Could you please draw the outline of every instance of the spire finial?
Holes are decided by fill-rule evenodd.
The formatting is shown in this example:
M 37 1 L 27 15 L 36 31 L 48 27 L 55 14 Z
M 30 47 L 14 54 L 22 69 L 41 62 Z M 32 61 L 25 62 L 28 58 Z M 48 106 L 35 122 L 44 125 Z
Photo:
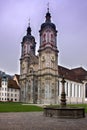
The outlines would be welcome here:
M 29 20 L 28 26 L 30 27 L 30 17 Z
M 31 35 L 31 31 L 30 22 L 30 17 L 29 20 L 27 31 L 27 35 Z
M 46 18 L 46 22 L 51 22 L 51 16 L 49 12 L 49 1 L 47 4 L 47 9 Z
M 47 4 L 47 10 L 49 13 L 49 1 Z

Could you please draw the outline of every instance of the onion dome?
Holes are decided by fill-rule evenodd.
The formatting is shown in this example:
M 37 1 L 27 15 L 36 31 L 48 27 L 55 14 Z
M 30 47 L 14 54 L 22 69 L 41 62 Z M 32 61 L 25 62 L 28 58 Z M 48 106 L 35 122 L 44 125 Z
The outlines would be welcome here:
M 41 27 L 40 31 L 42 31 L 44 28 L 49 26 L 50 27 L 54 29 L 55 31 L 56 29 L 56 28 L 55 24 L 51 22 L 51 15 L 49 11 L 49 7 L 48 10 L 45 17 L 46 17 L 46 18 L 45 22 L 41 25 Z
M 35 40 L 34 36 L 31 35 L 31 31 L 30 22 L 29 25 L 27 29 L 27 33 L 26 36 L 23 37 L 22 43 L 27 42 L 25 41 L 30 41 L 33 42 L 31 41 L 35 42 Z
M 7 77 L 5 73 L 4 73 L 2 77 L 2 81 L 6 81 L 7 79 Z

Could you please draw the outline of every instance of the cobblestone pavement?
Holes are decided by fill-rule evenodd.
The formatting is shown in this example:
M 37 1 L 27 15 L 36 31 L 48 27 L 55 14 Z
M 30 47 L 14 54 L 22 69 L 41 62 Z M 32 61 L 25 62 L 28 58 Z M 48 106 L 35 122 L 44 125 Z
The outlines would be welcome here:
M 53 117 L 47 117 L 43 116 L 43 113 L 41 112 L 24 112 L 26 113 L 21 112 L 19 113 L 0 113 L 0 130 L 87 130 L 87 114 L 85 118 L 75 119 L 60 119 Z

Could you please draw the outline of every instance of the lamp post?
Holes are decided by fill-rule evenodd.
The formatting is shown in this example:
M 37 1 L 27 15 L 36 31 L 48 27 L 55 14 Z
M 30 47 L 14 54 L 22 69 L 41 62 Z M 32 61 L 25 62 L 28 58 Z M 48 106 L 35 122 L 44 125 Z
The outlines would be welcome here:
M 61 98 L 61 105 L 62 109 L 64 107 L 66 107 L 66 100 L 65 87 L 65 82 L 66 82 L 63 76 L 61 83 L 62 83 L 62 87 Z

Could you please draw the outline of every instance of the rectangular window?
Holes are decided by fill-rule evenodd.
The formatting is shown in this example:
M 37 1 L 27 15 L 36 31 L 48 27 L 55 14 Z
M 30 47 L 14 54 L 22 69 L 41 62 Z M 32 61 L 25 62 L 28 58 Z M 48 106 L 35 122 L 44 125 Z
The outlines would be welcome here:
M 80 84 L 79 86 L 79 98 L 80 96 Z
M 77 97 L 79 97 L 79 85 L 77 85 Z
M 82 86 L 80 86 L 80 97 L 82 97 Z
M 75 96 L 75 83 L 74 85 L 74 98 Z
M 87 98 L 87 82 L 85 85 L 85 98 Z
M 3 81 L 2 84 L 3 85 L 4 85 Z
M 68 95 L 68 83 L 67 81 L 66 92 L 67 97 Z
M 11 94 L 11 97 L 13 97 L 13 94 Z
M 17 91 L 15 88 L 15 93 Z
M 17 94 L 15 94 L 15 97 L 17 97 Z
M 72 97 L 72 82 L 70 85 L 70 97 Z
M 2 89 L 3 90 L 4 90 L 3 86 Z

